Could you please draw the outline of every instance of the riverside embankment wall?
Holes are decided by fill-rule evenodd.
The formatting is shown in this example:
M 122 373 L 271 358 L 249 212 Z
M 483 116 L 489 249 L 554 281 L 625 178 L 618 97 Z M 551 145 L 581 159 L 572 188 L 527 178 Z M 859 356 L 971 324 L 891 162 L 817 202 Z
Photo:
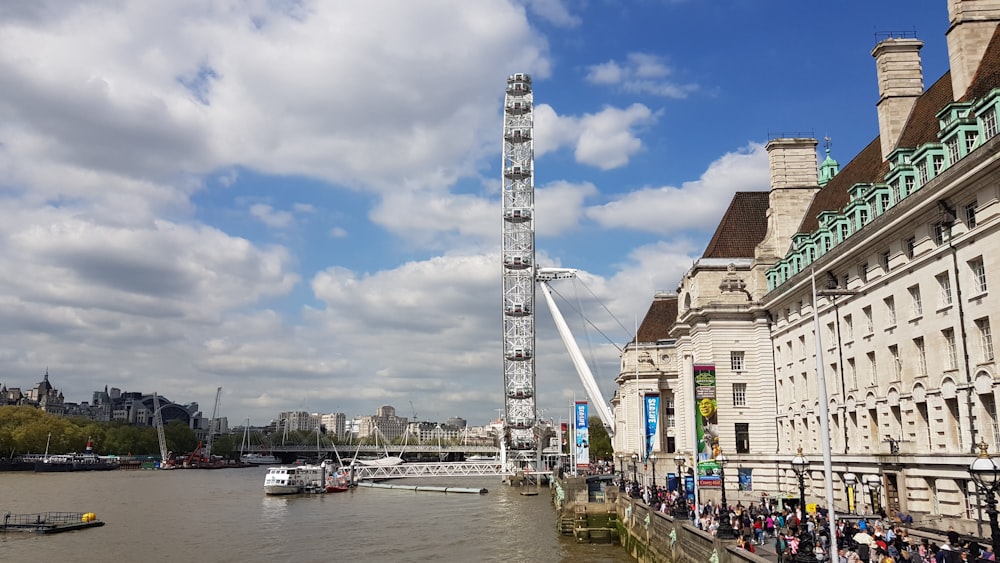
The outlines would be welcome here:
M 640 563 L 768 563 L 768 560 L 749 552 L 735 547 L 735 542 L 718 540 L 715 536 L 695 528 L 688 519 L 678 519 L 651 509 L 639 500 L 622 496 L 617 499 L 616 508 L 618 515 L 619 538 L 624 548 Z

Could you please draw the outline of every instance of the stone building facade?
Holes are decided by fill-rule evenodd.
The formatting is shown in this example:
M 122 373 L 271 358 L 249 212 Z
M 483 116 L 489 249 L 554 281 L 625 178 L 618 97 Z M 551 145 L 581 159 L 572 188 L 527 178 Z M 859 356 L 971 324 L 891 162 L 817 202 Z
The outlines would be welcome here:
M 797 479 L 788 463 L 799 446 L 812 462 L 807 480 L 807 502 L 825 503 L 825 478 L 821 462 L 824 441 L 831 445 L 836 510 L 908 512 L 916 522 L 932 528 L 943 521 L 961 531 L 974 531 L 984 505 L 967 471 L 983 442 L 994 455 L 1000 452 L 997 376 L 992 329 L 1000 320 L 1000 300 L 988 298 L 1000 272 L 1000 117 L 1000 0 L 948 0 L 950 71 L 925 89 L 919 54 L 923 43 L 913 37 L 888 37 L 872 49 L 877 75 L 879 136 L 842 167 L 829 156 L 819 165 L 815 139 L 791 137 L 768 141 L 771 187 L 768 193 L 737 193 L 705 252 L 679 283 L 677 316 L 667 332 L 681 363 L 673 380 L 657 378 L 657 390 L 678 393 L 675 450 L 689 454 L 697 447 L 693 433 L 693 365 L 715 365 L 719 444 L 728 458 L 726 489 L 737 490 L 735 473 L 751 476 L 752 493 L 730 494 L 729 500 L 797 494 Z M 642 344 L 625 350 L 619 391 L 620 431 L 627 433 L 628 371 L 641 363 Z M 824 436 L 820 425 L 820 375 L 825 382 L 830 436 Z M 844 475 L 875 478 L 878 489 L 855 486 L 850 502 Z M 668 443 L 660 441 L 663 455 L 673 457 Z

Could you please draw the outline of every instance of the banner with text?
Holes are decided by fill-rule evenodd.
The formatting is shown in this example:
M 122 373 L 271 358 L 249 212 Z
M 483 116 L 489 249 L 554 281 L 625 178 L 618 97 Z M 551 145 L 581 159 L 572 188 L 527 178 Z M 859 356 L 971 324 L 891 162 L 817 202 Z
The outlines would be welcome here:
M 644 397 L 645 409 L 645 427 L 646 439 L 645 460 L 648 460 L 653 449 L 655 435 L 657 430 L 659 409 L 659 395 L 647 395 Z
M 696 431 L 698 454 L 698 479 L 699 487 L 717 488 L 721 486 L 720 466 L 715 460 L 719 450 L 716 387 L 716 373 L 714 365 L 695 365 L 694 366 L 695 411 Z
M 588 403 L 584 401 L 577 401 L 575 406 L 576 452 L 576 465 L 579 470 L 581 468 L 585 469 L 589 467 L 589 442 L 588 409 Z

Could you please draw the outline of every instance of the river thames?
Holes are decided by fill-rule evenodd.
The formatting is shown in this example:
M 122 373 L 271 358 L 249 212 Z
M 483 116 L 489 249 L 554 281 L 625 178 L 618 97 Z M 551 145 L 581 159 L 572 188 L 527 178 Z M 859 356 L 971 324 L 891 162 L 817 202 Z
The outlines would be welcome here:
M 579 544 L 570 536 L 561 536 L 556 529 L 556 515 L 546 488 L 537 496 L 521 496 L 521 489 L 508 487 L 495 478 L 420 480 L 421 484 L 488 488 L 487 495 L 453 494 L 360 488 L 346 493 L 313 496 L 265 497 L 262 487 L 265 467 L 221 470 L 119 471 L 89 473 L 0 473 L 0 512 L 29 513 L 53 511 L 94 512 L 106 525 L 101 527 L 47 536 L 18 533 L 0 534 L 0 561 L 190 561 L 239 562 L 276 561 L 315 562 L 448 562 L 453 561 L 626 563 L 633 561 L 620 546 Z

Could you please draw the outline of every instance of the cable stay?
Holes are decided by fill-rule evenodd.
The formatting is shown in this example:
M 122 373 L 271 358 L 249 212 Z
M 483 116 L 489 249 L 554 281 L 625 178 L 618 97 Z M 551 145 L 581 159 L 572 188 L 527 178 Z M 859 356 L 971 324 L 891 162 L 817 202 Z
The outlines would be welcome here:
M 559 279 L 571 279 L 576 277 L 576 270 L 560 268 L 538 268 L 536 275 L 536 280 L 548 305 L 557 329 L 592 404 L 610 436 L 614 435 L 615 426 L 614 419 L 609 403 L 604 398 L 597 383 L 553 297 L 549 282 Z

